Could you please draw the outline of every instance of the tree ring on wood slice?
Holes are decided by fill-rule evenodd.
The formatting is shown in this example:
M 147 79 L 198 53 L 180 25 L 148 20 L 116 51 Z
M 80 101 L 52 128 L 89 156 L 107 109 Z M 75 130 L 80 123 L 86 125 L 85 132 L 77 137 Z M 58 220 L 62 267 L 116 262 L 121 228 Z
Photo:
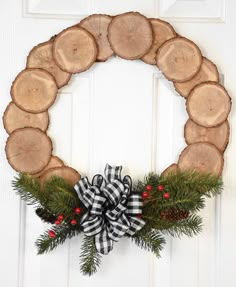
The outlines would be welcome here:
M 74 27 L 69 28 L 58 34 L 54 41 L 53 46 L 53 56 L 58 66 L 63 70 L 70 73 L 79 73 L 84 71 L 88 69 L 92 66 L 95 61 L 97 57 L 97 46 L 94 38 L 89 32 L 84 29 L 77 26 L 72 26 Z
M 27 58 L 27 68 L 40 68 L 45 70 L 49 72 L 54 78 L 57 84 L 58 88 L 60 88 L 68 83 L 71 77 L 71 74 L 64 71 L 57 65 L 53 57 L 52 53 L 53 41 L 47 41 L 49 42 L 42 43 L 34 47 L 29 54 Z
M 51 157 L 52 151 L 52 143 L 49 137 L 43 132 L 39 129 L 33 128 L 24 128 L 22 129 L 18 129 L 12 132 L 8 138 L 6 144 L 6 153 L 8 161 L 12 168 L 19 172 L 36 173 L 42 170 L 48 163 Z
M 112 17 L 108 15 L 96 14 L 94 14 L 82 20 L 79 24 L 79 26 L 83 28 L 93 35 L 96 41 L 98 48 L 97 61 L 105 61 L 114 54 L 114 52 L 111 48 L 110 44 L 108 40 L 108 27 L 112 19 Z
M 157 52 L 156 59 L 157 66 L 162 72 L 168 80 L 179 82 L 183 82 L 189 80 L 195 76 L 199 72 L 202 62 L 202 56 L 200 51 L 196 44 L 189 40 L 185 38 L 181 37 L 178 37 L 168 40 L 159 48 Z
M 12 133 L 15 130 L 20 128 L 29 127 L 38 128 L 45 132 L 47 130 L 49 123 L 49 119 L 48 112 L 46 111 L 42 113 L 33 114 L 20 109 L 12 102 L 10 102 L 6 109 L 4 113 L 3 120 L 4 127 L 8 134 Z
M 62 167 L 57 167 L 46 170 L 41 176 L 40 179 L 41 184 L 44 185 L 44 183 L 50 179 L 51 177 L 56 176 L 64 178 L 71 186 L 72 188 L 75 184 L 75 183 L 79 181 L 81 177 L 79 173 L 74 169 L 66 166 Z
M 144 62 L 148 64 L 155 65 L 156 63 L 156 55 L 157 51 L 162 44 L 166 41 L 175 37 L 176 37 L 176 35 L 175 31 L 171 25 L 169 23 L 159 19 L 155 19 L 151 18 L 149 20 L 152 26 L 154 36 L 154 40 L 152 45 L 150 51 L 141 58 Z
M 191 120 L 189 119 L 185 125 L 184 134 L 184 135 L 187 145 L 199 142 L 208 142 L 214 145 L 223 153 L 228 143 L 229 137 L 230 129 L 228 121 L 223 122 L 222 124 L 216 127 L 209 128 L 200 126 Z
M 46 71 L 41 69 L 26 69 L 19 73 L 12 85 L 11 90 L 11 95 L 14 103 L 21 109 L 31 113 L 40 113 L 46 111 L 54 102 L 56 98 L 57 94 L 57 86 L 55 81 L 52 75 Z
M 129 60 L 133 60 L 138 59 L 142 57 L 150 50 L 153 40 L 153 34 L 151 25 L 147 18 L 139 13 L 135 12 L 129 12 L 114 17 L 111 22 L 108 28 L 108 38 L 111 46 L 113 50 L 116 54 L 122 58 Z
M 224 87 L 219 84 L 215 82 L 206 82 L 196 86 L 191 92 L 187 99 L 186 105 L 189 116 L 194 122 L 202 126 L 208 127 L 212 127 L 217 126 L 224 122 L 227 118 L 231 108 L 231 99 L 228 94 Z
M 219 73 L 217 68 L 216 65 L 206 58 L 203 58 L 202 66 L 201 67 L 198 73 L 190 80 L 185 82 L 179 83 L 174 83 L 174 86 L 177 92 L 182 96 L 186 98 L 194 87 L 199 84 L 208 81 L 212 81 L 219 82 Z
M 170 166 L 165 169 L 162 173 L 162 176 L 168 176 L 172 174 L 176 174 L 178 171 L 178 165 L 176 164 L 171 164 Z
M 220 151 L 213 145 L 209 143 L 204 142 L 202 143 L 195 143 L 188 146 L 183 150 L 179 158 L 178 164 L 178 168 L 182 171 L 187 170 L 197 170 L 206 173 L 210 173 L 215 174 L 218 176 L 220 176 L 222 172 L 224 162 L 223 157 Z
M 59 158 L 55 156 L 51 156 L 50 160 L 49 161 L 49 162 L 45 168 L 38 173 L 34 174 L 33 175 L 33 176 L 38 177 L 40 177 L 43 173 L 49 169 L 57 167 L 61 167 L 65 165 L 64 164 L 63 161 Z

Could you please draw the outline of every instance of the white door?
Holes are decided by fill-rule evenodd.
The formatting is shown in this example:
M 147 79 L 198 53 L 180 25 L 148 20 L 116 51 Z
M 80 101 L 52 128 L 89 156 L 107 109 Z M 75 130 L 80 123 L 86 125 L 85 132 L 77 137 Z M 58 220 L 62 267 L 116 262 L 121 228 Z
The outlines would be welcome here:
M 202 213 L 204 220 L 203 232 L 198 237 L 177 239 L 166 238 L 167 244 L 159 260 L 124 239 L 119 242 L 109 256 L 104 256 L 102 265 L 97 274 L 90 278 L 81 276 L 79 269 L 79 252 L 81 244 L 81 237 L 75 238 L 47 255 L 37 256 L 34 242 L 45 227 L 29 208 L 19 201 L 11 186 L 11 181 L 15 174 L 6 161 L 4 148 L 7 135 L 1 123 L 0 130 L 0 218 L 1 222 L 0 251 L 0 286 L 13 287 L 52 287 L 96 286 L 177 287 L 185 287 L 235 286 L 236 230 L 235 210 L 236 202 L 236 188 L 235 165 L 236 153 L 234 139 L 235 114 L 233 108 L 230 119 L 231 129 L 231 138 L 225 157 L 224 181 L 225 187 L 223 194 L 215 200 L 207 201 L 207 207 Z M 114 57 L 105 63 L 97 63 L 88 71 L 75 76 L 67 87 L 63 88 L 55 104 L 50 110 L 51 123 L 48 133 L 54 140 L 54 154 L 62 158 L 66 164 L 89 176 L 102 171 L 106 163 L 123 165 L 124 171 L 136 179 L 142 179 L 147 172 L 152 171 L 160 172 L 170 164 L 177 161 L 179 154 L 185 145 L 183 137 L 183 127 L 187 117 L 184 101 L 160 75 L 155 67 L 147 65 L 140 61 L 128 61 Z M 45 41 L 65 28 L 76 23 L 87 15 L 94 13 L 100 13 L 114 15 L 127 11 L 138 11 L 148 17 L 159 17 L 170 22 L 178 33 L 196 42 L 205 56 L 217 64 L 225 85 L 234 101 L 236 93 L 236 62 L 235 58 L 236 42 L 234 34 L 236 22 L 236 4 L 234 0 L 128 0 L 124 1 L 106 0 L 102 1 L 88 0 L 9 0 L 1 1 L 0 8 L 1 23 L 0 42 L 1 75 L 0 86 L 1 96 L 0 113 L 2 114 L 10 99 L 10 92 L 11 83 L 15 77 L 25 66 L 27 54 L 34 45 Z M 122 138 L 116 139 L 116 133 L 122 134 Z

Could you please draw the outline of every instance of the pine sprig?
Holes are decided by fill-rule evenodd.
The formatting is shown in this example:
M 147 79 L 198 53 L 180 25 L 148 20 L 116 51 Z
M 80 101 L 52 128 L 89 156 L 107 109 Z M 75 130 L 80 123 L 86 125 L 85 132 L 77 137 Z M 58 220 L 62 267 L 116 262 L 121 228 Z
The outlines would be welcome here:
M 49 230 L 46 231 L 41 235 L 40 236 L 35 243 L 38 251 L 38 254 L 41 254 L 49 252 L 53 250 L 59 245 L 63 244 L 67 238 L 68 239 L 69 239 L 79 234 L 81 230 L 73 228 L 65 223 L 66 224 L 62 224 L 59 226 L 55 226 L 51 228 L 55 233 L 55 237 L 51 238 L 48 233 Z
M 90 276 L 94 274 L 97 270 L 101 263 L 101 255 L 97 252 L 95 244 L 95 240 L 94 237 L 90 237 L 84 236 L 83 242 L 81 248 L 82 249 L 80 257 L 80 269 L 83 275 L 88 275 Z
M 165 240 L 161 235 L 159 231 L 151 228 L 148 226 L 146 226 L 132 236 L 131 238 L 134 243 L 141 248 L 145 250 L 150 251 L 156 255 L 158 257 L 160 257 L 160 252 L 163 248 L 164 243 L 165 245 Z

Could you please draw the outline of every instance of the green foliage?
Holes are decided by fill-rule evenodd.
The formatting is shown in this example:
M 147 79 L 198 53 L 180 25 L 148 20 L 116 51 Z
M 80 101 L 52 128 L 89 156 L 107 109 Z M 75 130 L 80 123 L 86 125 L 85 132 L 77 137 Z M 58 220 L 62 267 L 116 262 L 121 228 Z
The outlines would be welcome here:
M 153 229 L 148 226 L 144 226 L 141 230 L 134 234 L 131 238 L 134 243 L 141 248 L 145 250 L 153 252 L 157 257 L 160 257 L 160 252 L 163 248 L 164 243 L 165 245 L 165 240 L 157 229 Z
M 82 274 L 91 276 L 92 275 L 96 272 L 101 263 L 101 256 L 97 251 L 96 249 L 94 237 L 89 237 L 85 236 L 83 240 L 82 246 L 81 249 L 82 249 L 80 257 L 81 262 L 80 263 L 80 269 L 82 273 Z

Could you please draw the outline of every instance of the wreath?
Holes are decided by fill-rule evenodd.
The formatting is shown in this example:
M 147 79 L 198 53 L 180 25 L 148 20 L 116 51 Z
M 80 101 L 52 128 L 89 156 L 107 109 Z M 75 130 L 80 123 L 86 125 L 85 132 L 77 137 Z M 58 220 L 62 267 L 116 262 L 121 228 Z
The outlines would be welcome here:
M 159 256 L 165 242 L 165 234 L 176 236 L 186 235 L 192 236 L 200 232 L 202 225 L 202 219 L 198 213 L 205 205 L 205 198 L 215 196 L 222 191 L 223 154 L 229 140 L 229 126 L 227 118 L 231 108 L 231 100 L 226 90 L 219 82 L 219 74 L 216 66 L 209 60 L 203 57 L 201 52 L 195 43 L 177 34 L 170 24 L 159 19 L 149 19 L 137 12 L 130 12 L 112 17 L 107 15 L 92 15 L 84 19 L 78 24 L 66 29 L 46 42 L 34 47 L 28 55 L 26 68 L 18 74 L 11 87 L 12 102 L 7 107 L 3 117 L 4 126 L 9 136 L 6 143 L 6 155 L 9 163 L 18 173 L 13 182 L 13 187 L 26 203 L 34 206 L 36 214 L 44 221 L 52 225 L 35 241 L 39 254 L 50 251 L 79 233 L 84 233 L 81 255 L 81 273 L 91 275 L 96 271 L 101 262 L 101 256 L 107 254 L 113 249 L 114 243 L 124 236 L 130 239 L 139 246 Z M 52 154 L 52 141 L 46 133 L 49 122 L 48 110 L 53 104 L 56 98 L 58 89 L 68 84 L 72 74 L 82 72 L 90 68 L 96 61 L 101 62 L 108 60 L 114 54 L 128 60 L 140 59 L 146 63 L 157 66 L 168 80 L 172 81 L 177 92 L 186 99 L 186 106 L 189 117 L 184 129 L 184 134 L 187 146 L 180 155 L 177 163 L 171 165 L 159 175 L 152 173 L 147 174 L 143 181 L 132 182 L 131 176 L 122 176 L 122 167 L 106 165 L 104 175 L 98 174 L 90 180 L 86 177 L 82 177 L 75 169 L 64 165 L 63 161 Z

